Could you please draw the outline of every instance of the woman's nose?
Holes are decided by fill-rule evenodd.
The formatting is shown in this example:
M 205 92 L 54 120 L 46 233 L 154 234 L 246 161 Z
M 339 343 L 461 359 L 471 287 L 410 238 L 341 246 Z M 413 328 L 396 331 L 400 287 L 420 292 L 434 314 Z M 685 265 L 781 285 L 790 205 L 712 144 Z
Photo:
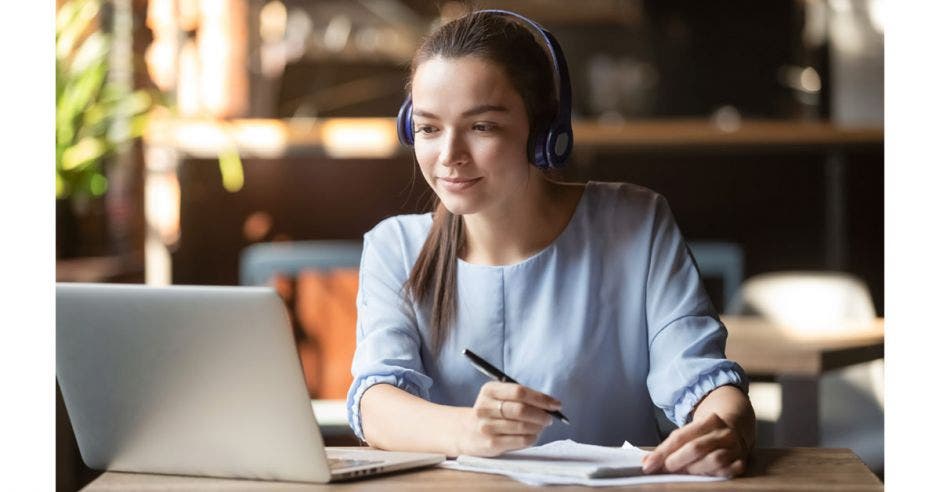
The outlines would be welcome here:
M 454 131 L 445 137 L 438 159 L 440 163 L 445 166 L 454 166 L 461 165 L 467 162 L 468 158 L 467 149 L 460 137 Z

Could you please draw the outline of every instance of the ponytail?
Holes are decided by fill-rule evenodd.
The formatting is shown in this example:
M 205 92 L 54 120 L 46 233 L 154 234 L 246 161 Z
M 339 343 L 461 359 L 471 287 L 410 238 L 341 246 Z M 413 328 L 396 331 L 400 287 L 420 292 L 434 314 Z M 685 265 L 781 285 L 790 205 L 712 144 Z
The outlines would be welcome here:
M 429 234 L 405 284 L 405 288 L 415 302 L 421 305 L 431 305 L 431 345 L 433 353 L 437 353 L 456 317 L 456 291 L 457 259 L 464 247 L 463 221 L 461 217 L 448 211 L 438 199 L 436 205 Z

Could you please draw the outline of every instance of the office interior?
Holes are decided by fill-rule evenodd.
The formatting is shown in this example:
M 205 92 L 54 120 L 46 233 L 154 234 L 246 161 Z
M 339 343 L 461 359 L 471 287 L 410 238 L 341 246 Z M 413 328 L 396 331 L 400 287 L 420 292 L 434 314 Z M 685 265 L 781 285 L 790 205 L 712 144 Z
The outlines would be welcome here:
M 60 282 L 108 282 L 159 285 L 269 285 L 278 290 L 290 312 L 300 361 L 328 445 L 356 445 L 342 410 L 355 338 L 357 271 L 362 235 L 387 216 L 428 212 L 432 196 L 409 151 L 398 143 L 394 119 L 404 96 L 410 58 L 422 37 L 435 27 L 474 8 L 506 8 L 530 17 L 554 33 L 567 54 L 573 91 L 574 153 L 558 180 L 628 181 L 664 194 L 695 257 L 710 296 L 729 328 L 729 356 L 784 344 L 800 354 L 827 343 L 811 369 L 786 353 L 778 356 L 781 369 L 743 365 L 749 373 L 760 448 L 799 445 L 851 448 L 879 478 L 884 474 L 883 318 L 884 314 L 884 0 L 590 0 L 520 0 L 467 2 L 432 0 L 56 0 L 56 277 Z M 77 490 L 101 473 L 83 466 L 61 397 L 57 398 L 56 470 L 58 490 Z M 737 335 L 752 344 L 730 350 Z M 793 414 L 793 401 L 813 403 Z M 803 423 L 812 434 L 790 435 Z

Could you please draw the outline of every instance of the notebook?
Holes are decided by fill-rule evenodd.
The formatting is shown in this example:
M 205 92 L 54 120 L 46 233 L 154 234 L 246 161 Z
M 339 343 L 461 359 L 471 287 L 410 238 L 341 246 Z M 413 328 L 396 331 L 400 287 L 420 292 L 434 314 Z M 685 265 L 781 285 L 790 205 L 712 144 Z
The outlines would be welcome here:
M 642 475 L 642 459 L 648 452 L 629 445 L 618 448 L 583 444 L 570 440 L 559 440 L 540 446 L 511 452 L 492 458 L 469 456 L 458 456 L 457 464 L 482 469 L 498 470 L 510 472 L 582 478 L 609 478 Z
M 649 452 L 635 447 L 627 442 L 620 448 L 589 445 L 566 440 L 552 442 L 545 445 L 508 453 L 492 458 L 461 456 L 456 460 L 449 460 L 437 466 L 456 470 L 503 475 L 532 486 L 559 485 L 575 485 L 595 487 L 628 486 L 661 483 L 722 481 L 727 478 L 682 474 L 660 474 L 646 475 L 642 473 L 641 459 Z

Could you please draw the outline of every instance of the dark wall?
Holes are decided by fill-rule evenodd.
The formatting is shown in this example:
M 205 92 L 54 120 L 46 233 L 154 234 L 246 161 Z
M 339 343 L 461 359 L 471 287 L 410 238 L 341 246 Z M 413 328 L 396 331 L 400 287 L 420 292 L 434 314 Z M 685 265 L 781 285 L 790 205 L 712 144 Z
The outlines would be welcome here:
M 856 274 L 866 282 L 872 294 L 878 312 L 883 313 L 884 252 L 883 145 L 844 150 L 844 214 L 846 234 L 843 266 L 832 265 L 826 251 L 827 230 L 826 217 L 826 162 L 830 152 L 824 149 L 791 150 L 779 153 L 756 150 L 601 154 L 595 155 L 576 178 L 633 182 L 656 190 L 667 198 L 681 229 L 688 240 L 717 240 L 738 243 L 745 251 L 745 277 L 778 270 L 843 270 Z
M 394 215 L 429 210 L 430 191 L 409 157 L 392 160 L 338 160 L 310 157 L 273 160 L 244 159 L 245 185 L 241 191 L 232 194 L 224 190 L 217 162 L 207 160 L 186 160 L 180 168 L 181 204 L 181 237 L 173 256 L 173 282 L 184 284 L 236 284 L 238 279 L 238 256 L 241 250 L 252 242 L 244 232 L 246 218 L 259 211 L 271 217 L 271 229 L 257 240 L 358 239 L 383 218 Z
M 386 216 L 427 211 L 432 195 L 409 157 L 386 160 L 331 160 L 324 158 L 300 158 L 245 161 L 245 188 L 236 194 L 224 191 L 215 161 L 186 160 L 180 171 L 182 197 L 181 240 L 173 256 L 173 282 L 184 284 L 237 284 L 239 252 L 253 241 L 244 234 L 245 221 L 252 213 L 263 212 L 271 216 L 271 230 L 256 240 L 357 239 Z M 827 270 L 825 206 L 826 197 L 825 174 L 826 151 L 819 149 L 792 149 L 783 153 L 754 150 L 724 151 L 619 152 L 579 153 L 565 177 L 574 180 L 628 181 L 655 189 L 667 198 L 683 232 L 688 240 L 719 240 L 739 243 L 745 251 L 745 276 L 776 270 Z M 869 285 L 879 313 L 883 313 L 883 147 L 850 149 L 845 152 L 845 206 L 846 228 L 845 270 L 860 276 Z

